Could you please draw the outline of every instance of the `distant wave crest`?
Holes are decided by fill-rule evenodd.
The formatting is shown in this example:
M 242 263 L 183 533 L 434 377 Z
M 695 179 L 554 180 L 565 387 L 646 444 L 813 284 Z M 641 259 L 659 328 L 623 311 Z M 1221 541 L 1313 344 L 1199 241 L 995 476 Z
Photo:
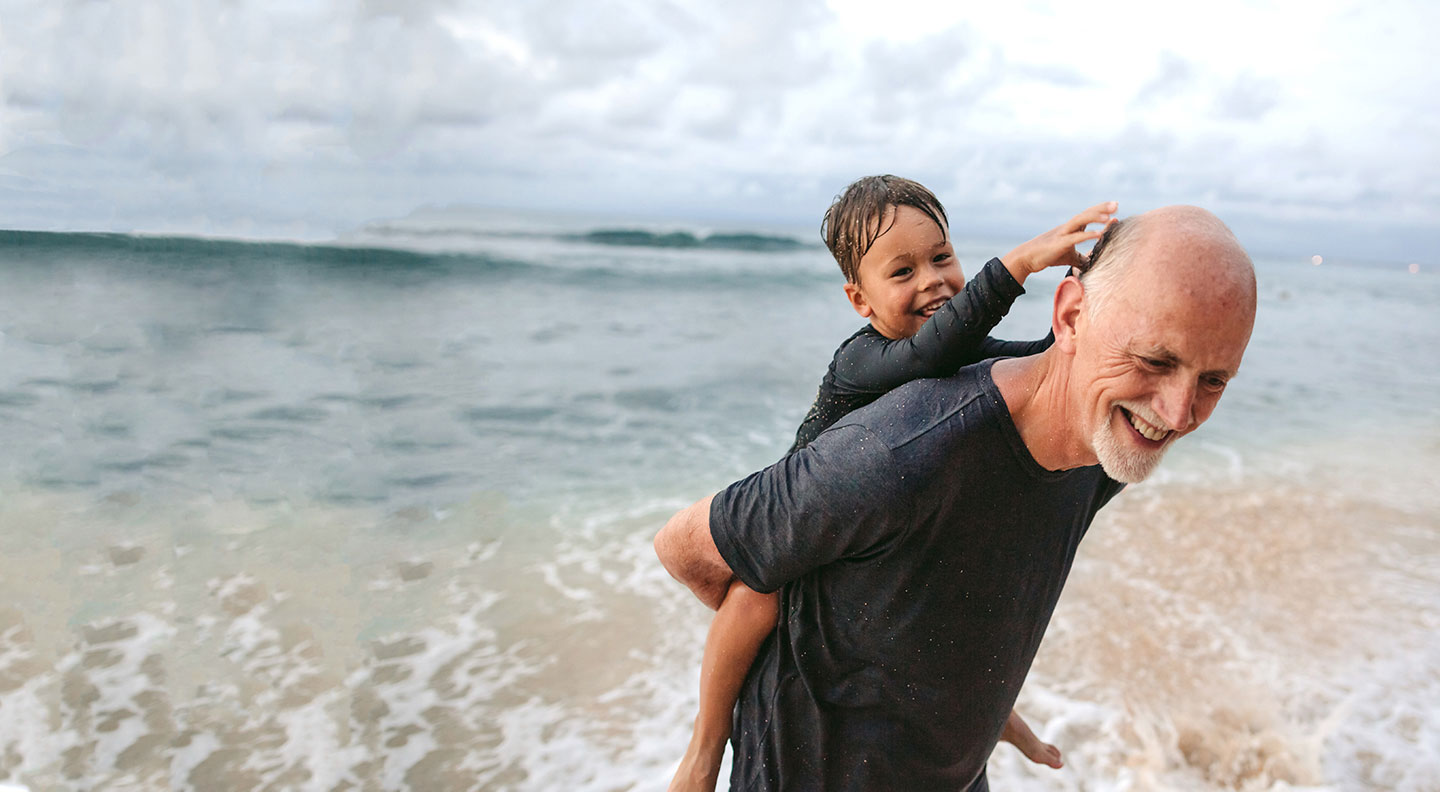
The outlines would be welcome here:
M 431 253 L 391 247 L 273 241 L 256 241 L 175 236 L 159 236 L 89 232 L 56 232 L 0 230 L 0 248 L 16 253 L 30 252 L 38 256 L 64 253 L 94 256 L 111 260 L 141 260 L 162 265 L 169 264 L 181 267 L 220 263 L 232 265 L 263 264 L 271 266 L 294 263 L 341 269 L 456 269 L 464 265 L 480 265 L 490 271 L 522 269 L 527 265 L 478 253 Z
M 597 244 L 623 246 L 676 248 L 695 248 L 758 252 L 799 250 L 809 246 L 791 237 L 743 233 L 717 233 L 704 236 L 698 236 L 687 231 L 655 232 L 638 229 L 598 229 L 579 236 L 584 241 Z
M 748 266 L 729 259 L 722 266 L 684 260 L 684 250 L 725 250 L 747 259 L 745 254 L 806 248 L 805 244 L 790 238 L 744 233 L 716 234 L 700 237 L 688 232 L 665 233 L 622 229 L 602 229 L 570 236 L 509 232 L 489 236 L 558 238 L 602 246 L 630 246 L 674 250 L 682 256 L 673 261 L 634 261 L 625 256 L 526 256 L 478 250 L 432 251 L 405 248 L 401 239 L 396 245 L 262 241 L 109 233 L 0 230 L 0 249 L 10 264 L 34 263 L 49 266 L 58 259 L 186 273 L 220 266 L 258 272 L 291 266 L 329 271 L 335 278 L 374 277 L 402 282 L 439 277 L 480 278 L 536 277 L 621 286 L 674 280 L 691 287 L 699 283 L 747 288 L 757 282 L 807 284 L 831 278 L 827 267 L 822 274 L 804 267 L 771 267 L 758 257 Z
M 377 223 L 364 227 L 365 233 L 384 238 L 403 239 L 431 239 L 440 238 L 463 239 L 553 239 L 607 246 L 680 249 L 703 249 L 745 252 L 786 252 L 815 248 L 818 244 L 808 243 L 790 236 L 747 232 L 726 232 L 699 234 L 689 231 L 654 231 L 637 228 L 597 228 L 577 233 L 561 233 L 510 229 L 504 230 L 453 225 L 424 226 Z

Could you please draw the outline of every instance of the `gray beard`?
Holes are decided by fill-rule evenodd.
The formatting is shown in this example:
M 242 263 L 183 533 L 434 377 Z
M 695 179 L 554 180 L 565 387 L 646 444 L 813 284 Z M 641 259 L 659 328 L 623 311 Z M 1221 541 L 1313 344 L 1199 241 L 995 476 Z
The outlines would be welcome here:
M 1169 447 L 1168 443 L 1158 451 L 1150 452 L 1127 448 L 1111 429 L 1111 421 L 1107 420 L 1097 427 L 1092 436 L 1092 447 L 1103 470 L 1110 478 L 1123 483 L 1132 484 L 1141 482 L 1152 473 Z

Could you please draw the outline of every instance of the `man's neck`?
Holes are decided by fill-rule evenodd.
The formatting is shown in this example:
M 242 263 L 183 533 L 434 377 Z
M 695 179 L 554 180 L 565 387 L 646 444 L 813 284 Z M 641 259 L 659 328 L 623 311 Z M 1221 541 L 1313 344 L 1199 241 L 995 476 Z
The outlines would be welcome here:
M 1065 357 L 1053 347 L 1042 354 L 997 361 L 992 367 L 992 377 L 1003 398 L 1022 440 L 1037 463 L 1047 470 L 1062 470 L 1096 464 L 1094 453 L 1077 431 L 1079 423 L 1069 401 L 1069 370 Z

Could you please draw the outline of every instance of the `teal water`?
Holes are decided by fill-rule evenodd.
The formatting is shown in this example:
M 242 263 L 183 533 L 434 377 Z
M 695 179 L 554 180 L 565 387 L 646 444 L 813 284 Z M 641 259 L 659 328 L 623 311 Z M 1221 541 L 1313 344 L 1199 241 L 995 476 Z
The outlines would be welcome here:
M 764 231 L 502 220 L 461 216 L 374 226 L 327 245 L 0 231 L 0 776 L 33 789 L 661 789 L 685 741 L 706 616 L 654 563 L 648 540 L 672 511 L 776 459 L 788 445 L 837 343 L 858 327 L 826 252 L 807 237 Z M 1374 264 L 1329 265 L 1261 258 L 1261 311 L 1245 366 L 1210 424 L 1173 452 L 1154 482 L 1132 489 L 1096 524 L 1021 703 L 1028 717 L 1071 758 L 1067 772 L 1035 771 L 1001 747 L 991 767 L 1008 789 L 1428 789 L 1440 784 L 1437 761 L 1412 758 L 1440 739 L 1440 548 L 1440 310 L 1440 276 Z M 1038 277 L 996 335 L 1015 339 L 1043 336 L 1054 279 Z M 967 272 L 1006 247 L 961 241 Z

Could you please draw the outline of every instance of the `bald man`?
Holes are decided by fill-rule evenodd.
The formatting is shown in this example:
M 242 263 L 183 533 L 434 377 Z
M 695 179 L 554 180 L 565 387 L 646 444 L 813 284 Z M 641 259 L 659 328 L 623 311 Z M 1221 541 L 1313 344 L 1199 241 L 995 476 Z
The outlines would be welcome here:
M 1053 347 L 1038 356 L 981 362 L 945 379 L 912 382 L 842 420 L 808 447 L 675 515 L 655 538 L 656 550 L 667 570 L 713 608 L 734 579 L 760 592 L 782 590 L 780 623 L 753 665 L 737 705 L 732 790 L 987 790 L 984 769 L 1035 655 L 1081 539 L 1097 511 L 1124 486 L 1146 478 L 1169 446 L 1207 420 L 1240 365 L 1254 322 L 1256 290 L 1252 263 L 1229 230 L 1209 212 L 1193 207 L 1168 207 L 1116 223 L 1097 247 L 1086 273 L 1061 281 L 1052 306 Z

